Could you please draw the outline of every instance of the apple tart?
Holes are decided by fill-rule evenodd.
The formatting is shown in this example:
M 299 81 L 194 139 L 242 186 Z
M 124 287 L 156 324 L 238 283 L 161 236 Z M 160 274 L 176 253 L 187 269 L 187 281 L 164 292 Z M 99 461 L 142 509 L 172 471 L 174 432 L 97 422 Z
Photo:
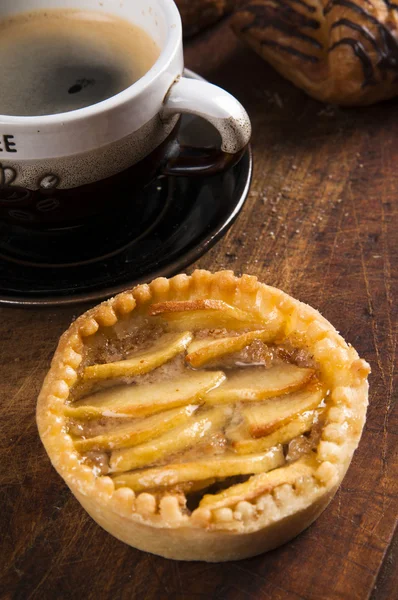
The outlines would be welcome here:
M 291 539 L 313 522 L 332 498 L 347 469 L 360 438 L 366 415 L 369 366 L 318 312 L 277 289 L 258 282 L 256 278 L 246 275 L 239 278 L 229 271 L 213 273 L 197 269 L 191 276 L 181 274 L 170 279 L 160 278 L 114 297 L 80 316 L 62 336 L 38 400 L 37 419 L 40 436 L 54 466 L 88 513 L 107 531 L 136 548 L 179 560 L 224 561 L 249 557 L 273 548 Z

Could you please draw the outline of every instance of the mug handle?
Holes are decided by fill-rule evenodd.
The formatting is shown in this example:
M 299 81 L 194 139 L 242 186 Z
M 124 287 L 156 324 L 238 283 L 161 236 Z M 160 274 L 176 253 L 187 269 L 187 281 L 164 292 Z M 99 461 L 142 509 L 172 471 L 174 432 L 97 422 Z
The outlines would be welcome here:
M 251 127 L 250 120 L 245 110 L 238 100 L 221 88 L 208 82 L 181 77 L 173 83 L 164 100 L 163 108 L 160 114 L 162 119 L 167 119 L 177 114 L 189 113 L 203 118 L 212 124 L 219 132 L 221 136 L 221 148 L 198 148 L 177 144 L 163 166 L 162 173 L 166 175 L 190 176 L 195 175 L 211 175 L 221 172 L 237 163 L 244 152 L 250 139 L 251 133 Z

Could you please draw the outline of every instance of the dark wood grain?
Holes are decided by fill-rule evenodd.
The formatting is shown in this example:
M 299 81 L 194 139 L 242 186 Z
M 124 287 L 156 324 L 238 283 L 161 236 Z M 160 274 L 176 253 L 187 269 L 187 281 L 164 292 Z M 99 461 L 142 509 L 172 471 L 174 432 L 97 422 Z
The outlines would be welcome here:
M 397 194 L 398 186 L 398 125 L 396 100 L 361 110 L 340 110 L 327 108 L 305 97 L 237 42 L 225 23 L 191 42 L 186 53 L 188 66 L 236 94 L 247 107 L 253 122 L 254 177 L 250 195 L 240 218 L 224 239 L 194 266 L 212 269 L 228 268 L 257 275 L 262 280 L 279 287 L 319 309 L 372 365 L 370 403 L 365 431 L 346 478 L 331 505 L 312 527 L 284 547 L 253 559 L 219 565 L 174 562 L 134 550 L 105 533 L 86 514 L 50 465 L 37 434 L 34 416 L 36 398 L 59 335 L 85 307 L 41 310 L 2 309 L 0 324 L 1 385 L 0 427 L 2 464 L 0 496 L 1 596 L 17 600 L 74 599 L 178 600 L 207 599 L 234 600 L 320 600 L 391 600 L 397 589 L 396 549 L 391 544 L 397 518 L 398 476 L 397 444 L 398 414 L 394 404 L 394 372 L 396 341 L 398 246 Z
M 392 542 L 386 555 L 371 596 L 371 600 L 388 600 L 397 596 L 397 564 L 398 542 L 398 536 L 396 531 Z

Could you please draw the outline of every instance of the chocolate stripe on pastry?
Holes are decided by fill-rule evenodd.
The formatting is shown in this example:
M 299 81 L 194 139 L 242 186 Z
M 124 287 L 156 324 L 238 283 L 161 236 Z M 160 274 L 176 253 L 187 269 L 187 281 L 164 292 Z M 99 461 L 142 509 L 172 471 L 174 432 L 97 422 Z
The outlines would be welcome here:
M 250 25 L 250 27 L 255 26 L 261 27 L 268 26 L 272 18 L 272 14 L 276 14 L 285 16 L 285 20 L 298 27 L 307 27 L 316 30 L 320 28 L 320 24 L 318 20 L 306 16 L 300 12 L 294 9 L 282 0 L 280 0 L 278 8 L 271 6 L 267 6 L 264 4 L 252 4 L 245 7 L 242 12 L 247 12 L 254 15 L 255 19 Z
M 293 47 L 285 45 L 269 40 L 264 40 L 260 42 L 262 45 L 269 46 L 287 53 L 300 58 L 309 62 L 315 63 L 319 62 L 319 58 L 315 56 L 304 53 L 298 50 Z
M 380 21 L 369 13 L 363 8 L 351 0 L 330 0 L 324 10 L 324 15 L 326 15 L 332 11 L 336 7 L 341 6 L 346 8 L 351 9 L 360 15 L 364 17 L 372 23 L 376 25 L 381 25 Z
M 289 37 L 300 39 L 311 44 L 317 48 L 321 49 L 322 45 L 318 40 L 309 35 L 302 32 L 299 27 L 308 27 L 314 29 L 318 29 L 321 25 L 313 19 L 309 19 L 300 13 L 292 10 L 287 16 L 292 18 L 291 23 L 286 19 L 281 18 L 281 11 L 271 7 L 267 7 L 265 11 L 262 5 L 247 7 L 247 12 L 253 14 L 255 18 L 252 22 L 241 28 L 242 33 L 254 28 L 258 28 L 263 30 L 268 28 L 272 28 L 277 30 Z
M 383 26 L 381 26 L 380 35 L 383 41 L 384 49 L 382 49 L 382 58 L 378 64 L 379 69 L 384 70 L 392 70 L 396 72 L 395 82 L 398 81 L 398 43 L 397 39 L 393 36 L 389 30 Z
M 370 42 L 377 52 L 381 52 L 376 39 L 374 36 L 368 29 L 363 26 L 348 19 L 342 18 L 331 25 L 331 30 L 343 26 L 352 29 L 360 33 L 364 38 Z
M 398 8 L 398 4 L 391 3 L 389 0 L 383 0 L 388 9 L 397 10 Z
M 290 2 L 299 4 L 299 5 L 304 7 L 306 9 L 311 13 L 317 12 L 315 7 L 308 4 L 302 0 L 290 0 Z
M 354 53 L 360 60 L 363 68 L 364 78 L 363 86 L 374 84 L 376 84 L 372 62 L 369 57 L 364 47 L 360 42 L 355 40 L 351 38 L 344 38 L 334 43 L 330 48 L 329 52 L 333 51 L 336 48 L 343 45 L 347 45 L 351 47 Z

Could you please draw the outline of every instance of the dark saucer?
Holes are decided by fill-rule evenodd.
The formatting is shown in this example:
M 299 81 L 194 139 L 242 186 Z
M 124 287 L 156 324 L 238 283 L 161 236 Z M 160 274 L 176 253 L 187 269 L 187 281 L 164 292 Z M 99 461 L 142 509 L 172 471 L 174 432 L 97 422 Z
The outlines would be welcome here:
M 51 262 L 42 260 L 43 248 L 38 245 L 34 254 L 26 248 L 16 232 L 14 236 L 2 237 L 0 260 L 0 303 L 20 305 L 67 305 L 106 298 L 138 283 L 151 280 L 158 276 L 169 276 L 180 271 L 208 251 L 227 231 L 239 213 L 247 197 L 252 171 L 252 151 L 248 150 L 238 164 L 222 174 L 204 178 L 163 177 L 157 179 L 144 190 L 140 198 L 135 198 L 131 213 L 120 216 L 115 223 L 95 224 L 92 240 L 89 236 L 85 238 L 86 250 L 83 246 L 66 260 L 50 250 Z M 197 146 L 214 145 L 217 134 L 213 128 L 201 119 L 190 116 L 183 116 L 179 137 L 183 143 Z M 51 238 L 45 242 L 51 247 Z

